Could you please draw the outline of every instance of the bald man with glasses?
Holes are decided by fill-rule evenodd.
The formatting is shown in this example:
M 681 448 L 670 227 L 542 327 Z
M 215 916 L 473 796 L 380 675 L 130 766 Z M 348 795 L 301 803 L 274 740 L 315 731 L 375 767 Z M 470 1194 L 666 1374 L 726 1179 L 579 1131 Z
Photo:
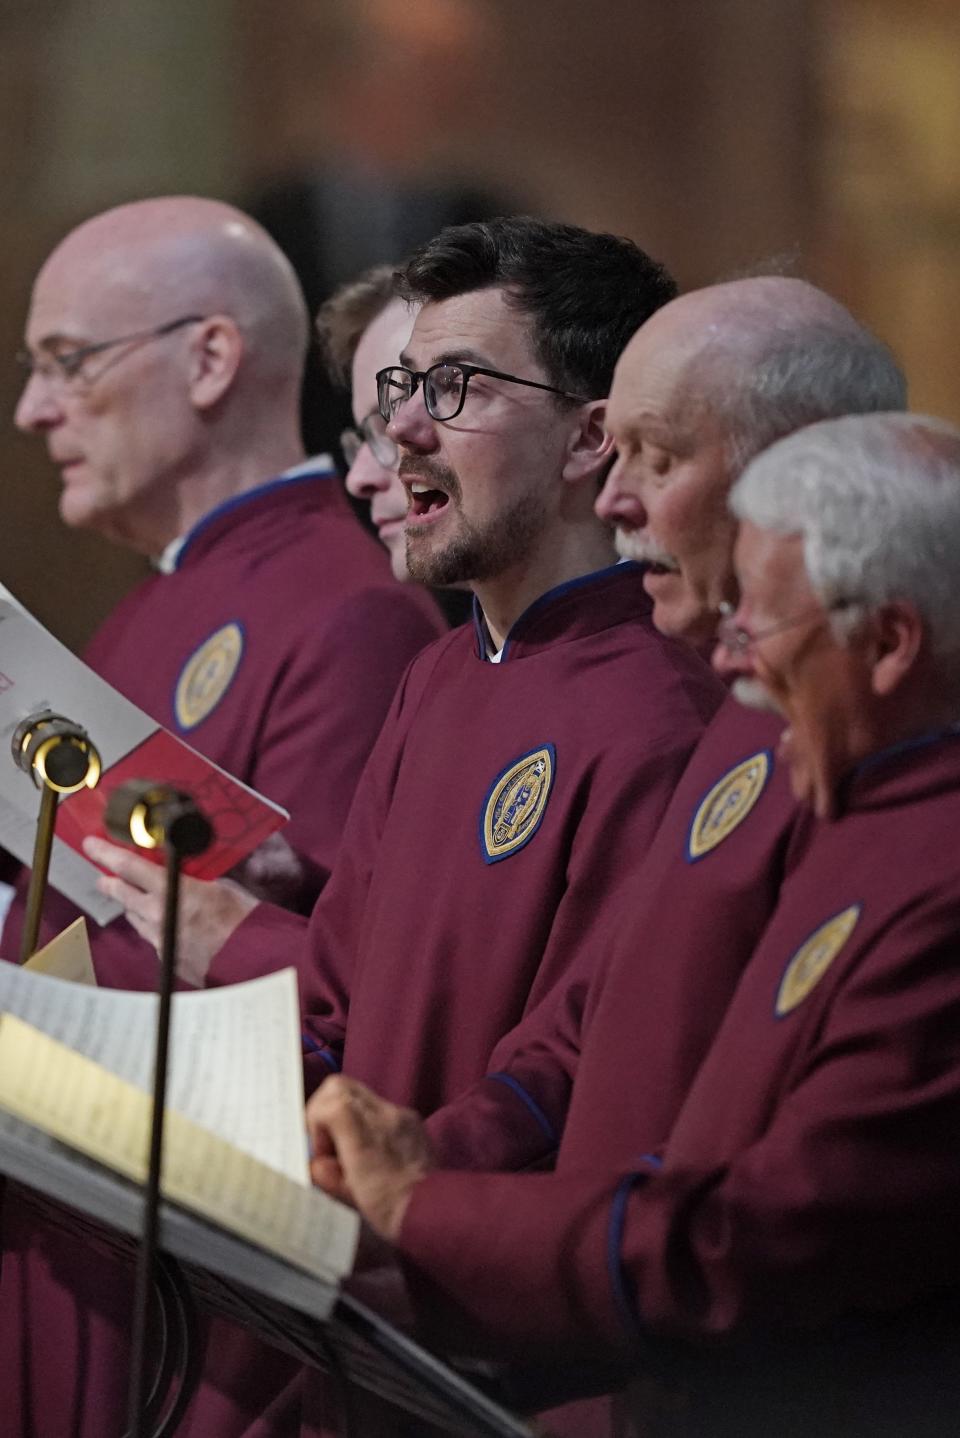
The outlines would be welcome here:
M 383 552 L 352 515 L 330 457 L 306 458 L 299 431 L 299 395 L 310 321 L 290 264 L 258 225 L 230 206 L 203 199 L 165 198 L 128 204 L 92 219 L 67 236 L 43 265 L 33 289 L 26 330 L 25 385 L 16 410 L 17 426 L 43 440 L 61 479 L 60 517 L 151 558 L 156 570 L 110 616 L 86 649 L 87 662 L 148 713 L 234 775 L 290 809 L 292 819 L 277 842 L 251 856 L 235 889 L 308 912 L 330 870 L 360 774 L 408 661 L 444 628 L 432 602 L 414 586 L 396 585 Z M 90 1398 L 82 1424 L 94 1424 L 125 1386 L 124 1372 L 77 1337 L 113 1320 L 123 1332 L 129 1322 L 130 1275 L 31 1206 L 22 1192 L 4 1204 L 0 1325 L 6 1357 L 0 1402 L 6 1432 L 75 1432 L 75 1382 Z M 91 936 L 99 983 L 124 988 L 155 988 L 156 953 L 122 917 Z M 77 911 L 52 892 L 45 913 L 45 938 L 65 927 Z M 3 953 L 16 956 L 24 908 L 16 898 L 3 934 Z
M 278 248 L 251 220 L 226 206 L 199 199 L 163 199 L 127 205 L 91 220 L 67 237 L 43 266 L 34 287 L 22 360 L 27 376 L 16 412 L 17 426 L 42 438 L 61 476 L 61 518 L 151 557 L 159 571 L 123 602 L 94 638 L 86 655 L 93 666 L 146 711 L 238 777 L 292 810 L 286 838 L 247 865 L 251 884 L 307 910 L 330 867 L 355 784 L 406 661 L 441 628 L 422 595 L 394 590 L 379 554 L 349 515 L 328 457 L 305 461 L 296 410 L 309 324 L 298 285 Z M 94 957 L 100 981 L 130 987 L 153 987 L 156 957 L 122 918 L 94 937 Z M 45 930 L 55 932 L 74 915 L 66 902 L 53 896 Z M 21 912 L 16 904 L 3 937 L 4 952 L 14 954 Z M 304 785 L 311 780 L 322 799 L 304 803 Z

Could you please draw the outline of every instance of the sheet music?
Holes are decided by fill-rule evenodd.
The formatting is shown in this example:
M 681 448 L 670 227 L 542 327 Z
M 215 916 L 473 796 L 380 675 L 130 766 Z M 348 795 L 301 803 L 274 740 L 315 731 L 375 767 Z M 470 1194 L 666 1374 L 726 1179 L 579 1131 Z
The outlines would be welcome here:
M 296 974 L 292 968 L 244 983 L 173 996 L 167 1100 L 169 1107 L 306 1188 L 309 1183 L 303 1116 L 304 1103 Z M 157 995 L 86 987 L 0 961 L 0 1012 L 11 1013 L 147 1093 L 152 1091 Z
M 174 783 L 195 793 L 214 825 L 215 841 L 206 854 L 187 861 L 184 871 L 212 879 L 229 870 L 290 815 L 202 756 L 145 714 L 61 644 L 0 584 L 0 844 L 25 865 L 31 865 L 40 796 L 31 776 L 16 767 L 9 750 L 15 729 L 26 717 L 48 708 L 86 728 L 102 759 L 102 777 L 96 791 L 85 790 L 61 800 L 50 865 L 50 884 L 102 925 L 122 912 L 121 906 L 101 895 L 95 887 L 99 872 L 78 850 L 86 833 L 103 833 L 102 812 L 110 788 L 128 778 L 144 778 Z
M 173 1111 L 166 1112 L 162 1180 L 163 1194 L 324 1280 L 336 1282 L 351 1269 L 359 1227 L 358 1215 L 314 1188 L 301 1186 Z M 148 1166 L 150 1096 L 9 1013 L 0 1020 L 0 1103 L 10 1112 L 143 1184 Z

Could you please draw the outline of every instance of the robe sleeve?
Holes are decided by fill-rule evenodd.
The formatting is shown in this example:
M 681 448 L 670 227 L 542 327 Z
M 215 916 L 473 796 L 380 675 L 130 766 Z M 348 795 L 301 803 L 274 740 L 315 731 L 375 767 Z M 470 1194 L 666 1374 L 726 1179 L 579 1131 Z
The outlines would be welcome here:
M 607 1351 L 640 1345 L 647 1330 L 701 1339 L 773 1325 L 808 1327 L 853 1312 L 902 1307 L 960 1280 L 960 1249 L 956 1241 L 956 1196 L 960 1189 L 960 969 L 957 963 L 955 899 L 931 912 L 913 912 L 891 926 L 830 995 L 761 1134 L 752 1135 L 726 1163 L 671 1157 L 661 1173 L 650 1163 L 636 1174 L 486 1175 L 435 1173 L 416 1187 L 403 1227 L 399 1249 L 412 1266 L 423 1319 L 487 1352 L 570 1344 Z M 723 1123 L 724 1094 L 715 1096 L 718 1123 Z
M 494 1049 L 490 1070 L 477 1084 L 427 1118 L 427 1128 L 435 1160 L 443 1168 L 500 1171 L 518 1170 L 545 1161 L 555 1152 L 561 1136 L 580 1049 L 581 1025 L 587 985 L 586 979 L 577 973 L 554 1001 L 541 1004 Z
M 353 964 L 362 933 L 364 912 L 396 773 L 402 758 L 405 732 L 415 713 L 424 687 L 416 670 L 433 668 L 430 663 L 408 667 L 373 751 L 356 788 L 331 878 L 314 906 L 309 921 L 269 904 L 261 903 L 242 922 L 211 962 L 207 982 L 210 986 L 248 979 L 291 965 L 297 969 L 305 1053 L 318 1055 L 319 1064 L 307 1067 L 319 1078 L 338 1067 L 346 1027 Z
M 290 809 L 292 817 L 282 834 L 300 858 L 302 874 L 298 892 L 283 904 L 307 914 L 331 871 L 360 776 L 380 732 L 405 669 L 416 654 L 442 631 L 440 616 L 431 614 L 423 595 L 410 593 L 399 586 L 372 588 L 345 601 L 296 648 L 265 713 L 251 785 Z

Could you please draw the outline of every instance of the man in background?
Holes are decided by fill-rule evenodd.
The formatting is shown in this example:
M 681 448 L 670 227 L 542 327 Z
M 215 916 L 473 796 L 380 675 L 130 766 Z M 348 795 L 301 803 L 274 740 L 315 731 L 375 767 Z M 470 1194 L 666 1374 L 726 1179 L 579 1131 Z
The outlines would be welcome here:
M 402 582 L 408 579 L 404 526 L 407 510 L 407 493 L 399 474 L 400 453 L 379 411 L 376 376 L 379 370 L 396 363 L 412 329 L 416 309 L 396 293 L 396 273 L 392 266 L 375 266 L 335 292 L 319 311 L 316 326 L 328 371 L 334 383 L 350 390 L 354 424 L 340 435 L 341 450 L 348 468 L 344 484 L 357 503 L 369 506 L 369 519 L 389 554 L 394 577 Z M 470 595 L 462 589 L 435 590 L 434 597 L 452 624 L 465 621 L 470 610 Z
M 414 309 L 396 293 L 394 267 L 382 265 L 370 268 L 354 280 L 338 289 L 319 310 L 316 327 L 328 374 L 340 388 L 349 390 L 354 424 L 340 435 L 342 455 L 348 467 L 345 482 L 352 498 L 369 505 L 371 523 L 388 552 L 394 577 L 402 583 L 409 578 L 406 562 L 404 523 L 407 511 L 407 493 L 399 474 L 400 453 L 380 413 L 376 378 L 378 371 L 397 362 L 413 328 Z

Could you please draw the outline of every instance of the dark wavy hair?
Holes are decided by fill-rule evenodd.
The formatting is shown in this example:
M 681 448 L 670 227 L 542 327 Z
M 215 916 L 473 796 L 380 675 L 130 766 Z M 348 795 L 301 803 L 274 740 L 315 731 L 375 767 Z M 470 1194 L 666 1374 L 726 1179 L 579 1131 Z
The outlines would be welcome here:
M 677 295 L 676 283 L 665 268 L 628 239 L 571 225 L 518 216 L 447 227 L 414 254 L 396 274 L 397 293 L 415 303 L 437 302 L 484 288 L 503 288 L 510 304 L 529 318 L 534 351 L 552 385 L 586 397 L 597 398 L 608 395 L 616 362 L 632 335 L 652 313 Z

